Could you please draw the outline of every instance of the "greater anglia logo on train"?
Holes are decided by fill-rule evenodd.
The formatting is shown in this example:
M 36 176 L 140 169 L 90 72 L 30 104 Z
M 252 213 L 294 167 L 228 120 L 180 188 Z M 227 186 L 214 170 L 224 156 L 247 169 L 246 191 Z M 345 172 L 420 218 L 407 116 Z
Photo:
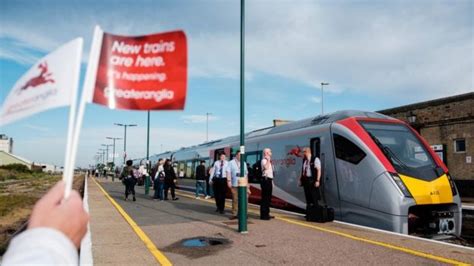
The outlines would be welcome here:
M 296 147 L 291 149 L 287 154 L 288 155 L 293 155 L 297 157 L 301 157 L 302 159 L 303 155 L 302 150 L 298 145 Z
M 48 72 L 48 65 L 46 61 L 44 62 L 39 64 L 37 68 L 40 70 L 40 73 L 36 76 L 29 79 L 24 85 L 19 88 L 18 93 L 18 94 L 28 89 L 37 87 L 44 84 L 49 83 L 55 83 L 55 81 L 52 77 L 53 74 L 50 72 Z

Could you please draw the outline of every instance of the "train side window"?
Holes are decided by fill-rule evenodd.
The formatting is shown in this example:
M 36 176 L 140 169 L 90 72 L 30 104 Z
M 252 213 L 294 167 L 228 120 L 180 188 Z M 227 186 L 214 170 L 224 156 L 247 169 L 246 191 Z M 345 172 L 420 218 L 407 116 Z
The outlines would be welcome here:
M 342 136 L 337 134 L 333 134 L 334 144 L 335 148 L 336 158 L 349 162 L 353 164 L 357 164 L 364 159 L 366 155 L 364 151 L 363 151 L 355 144 L 346 138 Z
M 186 164 L 185 178 L 192 178 L 192 171 L 193 173 L 192 166 L 192 161 L 187 161 Z

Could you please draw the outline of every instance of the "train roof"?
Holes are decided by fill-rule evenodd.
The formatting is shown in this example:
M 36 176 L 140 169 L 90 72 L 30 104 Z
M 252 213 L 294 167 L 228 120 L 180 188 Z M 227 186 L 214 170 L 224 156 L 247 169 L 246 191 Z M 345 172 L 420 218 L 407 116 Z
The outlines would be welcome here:
M 260 136 L 273 134 L 295 130 L 312 126 L 328 124 L 351 117 L 374 118 L 395 120 L 394 118 L 375 112 L 371 112 L 355 110 L 342 110 L 344 111 L 339 111 L 300 120 L 277 126 L 273 126 L 255 130 L 245 134 L 246 139 Z M 183 147 L 175 151 L 177 153 L 186 153 L 192 150 L 227 143 L 238 142 L 240 138 L 239 135 L 232 136 L 206 142 L 200 144 L 187 147 Z

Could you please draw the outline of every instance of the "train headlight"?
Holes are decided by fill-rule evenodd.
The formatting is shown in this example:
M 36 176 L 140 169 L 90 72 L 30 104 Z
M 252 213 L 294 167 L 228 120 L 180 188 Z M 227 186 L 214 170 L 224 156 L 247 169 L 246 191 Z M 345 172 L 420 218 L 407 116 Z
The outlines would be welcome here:
M 449 181 L 452 192 L 452 195 L 455 196 L 457 195 L 457 190 L 454 182 L 449 174 L 447 174 L 447 177 Z
M 405 185 L 401 179 L 398 175 L 393 173 L 389 173 L 392 178 L 398 187 L 405 197 L 409 197 L 412 198 L 412 196 L 408 189 Z

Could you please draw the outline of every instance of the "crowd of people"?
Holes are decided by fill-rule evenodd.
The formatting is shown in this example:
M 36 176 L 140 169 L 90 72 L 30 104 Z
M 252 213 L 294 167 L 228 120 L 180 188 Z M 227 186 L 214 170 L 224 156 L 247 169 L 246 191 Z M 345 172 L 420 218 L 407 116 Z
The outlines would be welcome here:
M 195 171 L 195 196 L 198 200 L 201 194 L 204 199 L 214 198 L 216 206 L 216 213 L 225 214 L 225 199 L 229 191 L 232 196 L 231 219 L 238 219 L 238 190 L 241 167 L 240 160 L 240 151 L 236 151 L 232 160 L 228 161 L 225 153 L 218 154 L 218 158 L 211 167 L 207 168 L 205 160 L 201 160 Z M 125 166 L 121 172 L 119 177 L 125 187 L 125 200 L 128 200 L 131 194 L 132 200 L 136 202 L 135 189 L 135 185 L 141 181 L 148 179 L 154 190 L 153 199 L 159 201 L 165 201 L 169 199 L 169 191 L 171 194 L 171 200 L 178 200 L 175 193 L 177 179 L 177 172 L 171 160 L 160 158 L 155 165 L 148 170 L 144 163 L 134 167 L 131 160 L 127 161 Z M 249 166 L 244 167 L 244 173 L 243 177 L 247 180 L 249 171 L 258 171 L 261 186 L 260 217 L 261 220 L 269 220 L 275 217 L 270 214 L 270 208 L 274 185 L 274 167 L 272 161 L 272 150 L 266 147 L 263 151 L 263 157 L 258 163 L 257 169 L 249 169 Z M 300 177 L 298 183 L 303 189 L 308 208 L 317 206 L 320 199 L 320 194 L 319 190 L 321 173 L 321 164 L 319 158 L 312 156 L 310 147 L 303 148 L 303 160 Z M 250 188 L 247 184 L 247 199 L 251 192 Z

